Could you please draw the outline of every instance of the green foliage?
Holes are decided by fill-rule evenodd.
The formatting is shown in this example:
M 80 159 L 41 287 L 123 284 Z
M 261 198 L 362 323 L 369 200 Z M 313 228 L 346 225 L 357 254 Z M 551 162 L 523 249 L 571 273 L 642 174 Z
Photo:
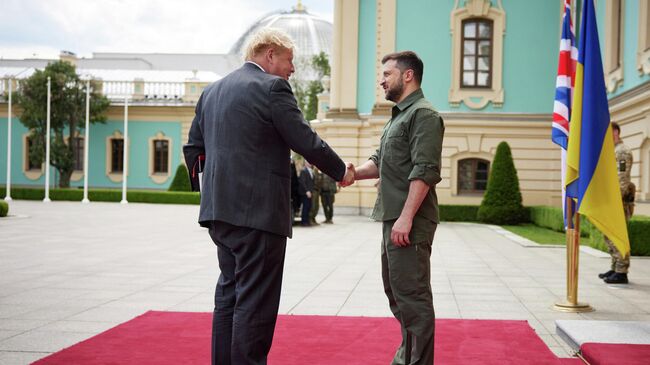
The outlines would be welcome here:
M 480 222 L 502 225 L 511 225 L 521 223 L 527 221 L 526 212 L 522 204 L 522 199 L 519 186 L 519 182 L 509 146 L 506 142 L 501 142 L 498 146 L 488 181 L 487 189 L 478 211 L 478 218 Z
M 9 206 L 7 202 L 3 200 L 0 200 L 0 217 L 6 217 L 8 213 L 9 209 Z
M 457 222 L 477 222 L 478 220 L 477 216 L 479 207 L 474 205 L 440 205 L 439 207 L 440 221 Z
M 644 216 L 633 216 L 628 223 L 628 232 L 631 248 L 631 254 L 634 256 L 650 256 L 650 235 L 647 234 L 650 232 L 650 217 Z M 561 208 L 544 206 L 536 206 L 530 208 L 531 214 L 531 221 L 538 226 L 550 228 L 560 232 L 564 231 L 564 225 L 562 212 Z M 587 219 L 581 218 L 580 225 L 581 236 L 585 238 L 580 242 L 600 250 L 607 252 L 608 250 L 601 232 Z
M 299 80 L 297 79 L 292 81 L 293 90 L 299 107 L 302 110 L 306 120 L 309 121 L 316 119 L 318 108 L 318 95 L 324 91 L 321 82 L 322 77 L 326 75 L 330 75 L 331 70 L 328 57 L 326 53 L 322 52 L 312 57 L 311 62 L 303 66 L 299 65 L 296 67 L 306 67 L 310 71 L 314 73 L 316 78 L 315 80 Z
M 173 192 L 142 190 L 129 190 L 127 193 L 127 200 L 132 203 L 149 203 L 172 204 L 200 204 L 200 194 L 192 192 Z M 121 190 L 109 189 L 91 189 L 88 194 L 90 201 L 115 202 L 120 202 L 122 198 L 122 194 Z M 83 197 L 83 189 L 50 189 L 50 199 L 54 201 L 81 201 Z M 31 200 L 42 200 L 45 194 L 44 189 L 40 188 L 36 189 L 26 188 L 16 188 L 12 187 L 12 198 L 16 199 Z M 6 188 L 0 188 L 0 194 L 4 194 Z
M 180 164 L 177 169 L 173 180 L 169 187 L 168 191 L 180 191 L 191 192 L 191 185 L 187 168 L 184 164 Z
M 45 160 L 45 150 L 47 107 L 47 77 L 51 78 L 51 111 L 50 115 L 51 143 L 51 151 L 50 162 L 59 172 L 61 187 L 68 187 L 74 167 L 74 157 L 73 144 L 68 142 L 79 133 L 85 125 L 86 83 L 76 73 L 75 66 L 63 61 L 57 61 L 46 66 L 44 70 L 38 70 L 31 76 L 22 82 L 20 90 L 16 94 L 16 102 L 21 109 L 20 120 L 30 131 L 30 136 L 32 143 L 30 150 L 30 161 L 38 166 Z M 106 119 L 105 113 L 110 103 L 108 99 L 100 94 L 99 85 L 95 82 L 90 82 L 90 119 L 92 123 L 98 122 L 103 123 Z
M 509 225 L 501 226 L 505 229 L 539 244 L 549 244 L 562 245 L 566 243 L 565 234 L 545 227 L 541 227 L 534 224 L 527 223 L 529 224 L 515 225 Z

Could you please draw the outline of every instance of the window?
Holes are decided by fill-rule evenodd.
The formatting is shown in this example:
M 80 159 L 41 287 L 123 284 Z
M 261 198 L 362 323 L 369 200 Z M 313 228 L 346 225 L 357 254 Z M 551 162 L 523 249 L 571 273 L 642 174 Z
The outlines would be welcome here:
M 489 168 L 490 162 L 486 160 L 473 158 L 471 159 L 465 159 L 458 161 L 458 193 L 463 194 L 482 193 L 486 190 L 489 172 Z
M 83 171 L 84 167 L 84 139 L 80 137 L 76 137 L 72 139 L 72 143 L 74 167 L 74 171 Z
M 650 1 L 639 1 L 638 39 L 637 50 L 637 69 L 641 75 L 650 74 Z
M 34 163 L 30 158 L 30 152 L 34 143 L 32 138 L 27 136 L 26 141 L 27 145 L 25 158 L 25 162 L 26 170 L 41 170 L 41 164 Z
M 169 142 L 166 140 L 153 140 L 154 158 L 154 173 L 168 173 L 168 162 Z
M 492 40 L 493 30 L 492 21 L 487 19 L 468 19 L 462 22 L 462 38 L 461 57 L 462 61 L 461 68 L 461 72 L 462 76 L 461 81 L 463 87 L 491 88 L 492 84 Z
M 463 1 L 456 1 L 451 16 L 452 51 L 450 52 L 452 69 L 448 101 L 452 108 L 458 108 L 462 104 L 471 109 L 482 109 L 490 104 L 495 108 L 502 108 L 504 101 L 503 74 L 503 58 L 505 27 L 505 12 L 502 5 L 502 1 L 480 0 Z
M 123 171 L 123 165 L 124 143 L 124 139 L 120 139 L 113 138 L 111 141 L 111 165 L 110 163 L 112 173 L 121 172 Z

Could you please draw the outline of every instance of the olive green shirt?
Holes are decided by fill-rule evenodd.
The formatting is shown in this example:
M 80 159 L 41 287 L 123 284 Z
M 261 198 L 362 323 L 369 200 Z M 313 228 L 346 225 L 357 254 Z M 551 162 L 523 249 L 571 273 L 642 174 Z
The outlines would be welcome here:
M 370 158 L 378 168 L 380 180 L 377 199 L 372 215 L 373 220 L 384 221 L 397 219 L 400 215 L 407 198 L 411 181 L 417 179 L 424 181 L 430 188 L 416 215 L 423 217 L 435 223 L 439 222 L 438 202 L 434 186 L 441 181 L 441 156 L 444 127 L 443 120 L 424 97 L 422 90 L 418 89 L 392 108 L 392 117 L 387 123 L 382 132 L 379 149 Z

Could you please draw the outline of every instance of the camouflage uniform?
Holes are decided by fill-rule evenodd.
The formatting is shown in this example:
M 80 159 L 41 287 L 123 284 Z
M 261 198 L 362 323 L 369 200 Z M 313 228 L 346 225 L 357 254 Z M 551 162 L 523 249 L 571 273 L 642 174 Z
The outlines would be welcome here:
M 337 191 L 336 181 L 327 175 L 323 175 L 322 178 L 321 190 L 320 192 L 323 209 L 326 220 L 325 222 L 330 223 L 332 222 L 333 214 L 333 205 Z
M 625 216 L 627 222 L 633 214 L 635 189 L 634 185 L 631 181 L 630 175 L 633 159 L 631 151 L 623 142 L 619 142 L 615 147 L 616 158 L 619 182 Z M 609 252 L 612 257 L 611 265 L 611 269 L 618 273 L 622 273 L 627 274 L 630 264 L 629 252 L 624 258 L 609 238 L 606 235 L 604 238 Z

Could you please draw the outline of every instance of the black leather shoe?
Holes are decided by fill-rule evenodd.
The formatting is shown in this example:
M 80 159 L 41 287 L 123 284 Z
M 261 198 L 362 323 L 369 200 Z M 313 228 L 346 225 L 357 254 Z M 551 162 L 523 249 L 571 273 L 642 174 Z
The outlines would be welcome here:
M 615 273 L 603 279 L 605 280 L 603 281 L 610 284 L 627 284 L 628 282 L 627 274 L 623 273 Z
M 604 279 L 615 273 L 615 271 L 613 270 L 606 271 L 608 272 L 598 274 L 598 277 L 602 279 Z

